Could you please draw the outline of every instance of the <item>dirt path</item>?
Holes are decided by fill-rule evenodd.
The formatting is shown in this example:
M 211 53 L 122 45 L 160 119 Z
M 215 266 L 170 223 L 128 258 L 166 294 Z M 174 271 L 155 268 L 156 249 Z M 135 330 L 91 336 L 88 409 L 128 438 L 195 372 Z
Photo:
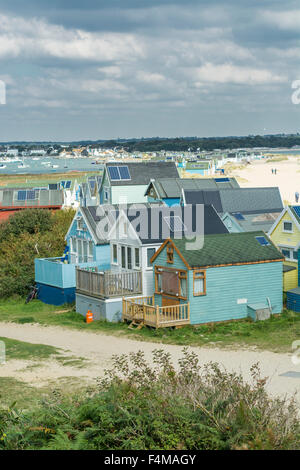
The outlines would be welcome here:
M 55 361 L 47 361 L 33 367 L 28 362 L 12 360 L 0 366 L 0 377 L 14 377 L 36 386 L 43 386 L 49 380 L 59 379 L 63 377 L 76 377 L 86 381 L 93 381 L 98 377 L 103 375 L 104 370 L 110 366 L 112 355 L 140 351 L 144 351 L 146 358 L 151 361 L 151 350 L 159 348 L 163 349 L 171 354 L 172 360 L 176 363 L 182 352 L 181 346 L 136 341 L 129 339 L 105 335 L 101 333 L 94 333 L 71 330 L 59 327 L 46 327 L 35 324 L 27 324 L 21 325 L 10 323 L 0 323 L 0 336 L 31 343 L 49 345 L 63 349 L 66 354 L 89 360 L 82 368 L 61 365 Z M 291 354 L 278 354 L 266 351 L 261 352 L 242 350 L 237 351 L 206 348 L 192 348 L 198 355 L 202 364 L 212 361 L 220 363 L 228 370 L 233 370 L 242 373 L 245 379 L 249 379 L 249 369 L 255 363 L 259 361 L 263 377 L 269 377 L 269 381 L 267 386 L 270 393 L 284 395 L 296 392 L 300 401 L 300 365 L 296 366 L 291 362 Z M 291 371 L 295 377 L 280 376 Z

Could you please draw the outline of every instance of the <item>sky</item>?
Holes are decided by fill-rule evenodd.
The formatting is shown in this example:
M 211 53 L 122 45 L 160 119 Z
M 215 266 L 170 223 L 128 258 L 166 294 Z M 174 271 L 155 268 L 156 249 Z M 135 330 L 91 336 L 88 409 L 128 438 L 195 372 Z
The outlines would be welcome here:
M 212 136 L 287 133 L 300 132 L 300 106 L 292 102 L 293 82 L 300 79 L 300 5 L 299 0 L 122 0 L 0 0 L 0 78 L 6 87 L 6 104 L 0 104 L 0 141 L 41 141 L 45 140 L 60 141 L 141 137 Z

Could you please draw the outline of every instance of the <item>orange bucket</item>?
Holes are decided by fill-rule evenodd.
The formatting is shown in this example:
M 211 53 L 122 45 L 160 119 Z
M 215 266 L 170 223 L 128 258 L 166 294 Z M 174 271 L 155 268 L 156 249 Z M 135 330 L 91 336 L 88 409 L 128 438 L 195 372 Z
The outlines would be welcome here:
M 93 314 L 89 309 L 86 315 L 86 323 L 89 323 L 93 322 Z

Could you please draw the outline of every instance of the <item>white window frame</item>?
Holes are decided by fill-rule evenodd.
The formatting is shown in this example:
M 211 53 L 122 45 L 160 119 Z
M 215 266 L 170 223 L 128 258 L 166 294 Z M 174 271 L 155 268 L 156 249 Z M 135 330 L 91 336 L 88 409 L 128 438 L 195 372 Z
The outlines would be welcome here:
M 283 221 L 283 230 L 281 230 L 285 233 L 291 233 L 295 232 L 293 230 L 293 222 L 289 221 Z M 292 229 L 290 230 L 286 230 L 284 227 L 285 222 L 286 223 L 288 223 L 292 225 Z
M 111 257 L 112 255 L 111 262 L 114 265 L 118 265 L 119 263 L 119 249 L 118 244 L 114 243 L 112 244 Z M 116 262 L 114 259 L 114 247 L 116 247 L 117 255 Z
M 287 257 L 282 253 L 285 257 L 285 260 L 288 261 L 296 262 L 298 261 L 294 259 L 292 255 L 292 254 L 295 250 L 294 249 L 290 247 L 280 246 L 280 249 L 281 251 L 284 250 L 289 252 L 289 257 Z

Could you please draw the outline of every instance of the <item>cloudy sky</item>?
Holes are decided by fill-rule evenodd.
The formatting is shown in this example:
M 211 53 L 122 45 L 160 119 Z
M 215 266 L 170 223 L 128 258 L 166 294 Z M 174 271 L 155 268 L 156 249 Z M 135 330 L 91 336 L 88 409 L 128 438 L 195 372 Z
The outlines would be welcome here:
M 299 0 L 162 0 L 0 0 L 0 79 L 6 83 L 7 105 L 0 105 L 0 141 L 17 140 L 70 140 L 152 136 L 193 136 L 240 135 L 287 132 L 298 132 L 300 128 L 300 105 L 291 104 L 292 82 L 300 78 L 300 5 Z

